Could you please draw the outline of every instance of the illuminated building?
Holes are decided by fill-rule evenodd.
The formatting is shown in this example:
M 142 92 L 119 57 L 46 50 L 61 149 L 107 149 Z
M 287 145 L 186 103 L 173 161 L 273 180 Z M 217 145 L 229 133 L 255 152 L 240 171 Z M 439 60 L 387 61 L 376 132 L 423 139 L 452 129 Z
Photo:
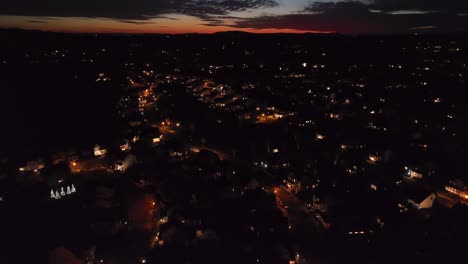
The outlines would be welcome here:
M 106 155 L 107 151 L 106 149 L 101 147 L 102 146 L 96 145 L 94 147 L 94 156 L 98 157 L 102 157 Z
M 406 169 L 405 176 L 414 179 L 419 179 L 423 178 L 424 175 L 423 174 L 418 168 L 413 167 L 411 168 L 407 166 L 405 166 L 405 171 Z
M 445 190 L 449 192 L 458 196 L 463 199 L 468 199 L 468 189 L 464 182 L 458 179 L 454 179 L 456 180 L 452 180 L 445 186 Z

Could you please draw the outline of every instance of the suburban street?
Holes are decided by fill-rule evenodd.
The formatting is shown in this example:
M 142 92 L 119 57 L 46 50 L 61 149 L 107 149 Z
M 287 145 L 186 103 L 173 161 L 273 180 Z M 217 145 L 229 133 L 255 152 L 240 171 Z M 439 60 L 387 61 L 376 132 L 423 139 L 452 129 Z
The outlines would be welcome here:
M 283 187 L 274 187 L 274 191 L 279 208 L 287 212 L 288 221 L 290 229 L 289 233 L 292 244 L 298 252 L 300 261 L 299 263 L 321 263 L 319 246 L 323 237 L 323 230 L 315 216 L 309 212 L 305 204 L 293 194 Z

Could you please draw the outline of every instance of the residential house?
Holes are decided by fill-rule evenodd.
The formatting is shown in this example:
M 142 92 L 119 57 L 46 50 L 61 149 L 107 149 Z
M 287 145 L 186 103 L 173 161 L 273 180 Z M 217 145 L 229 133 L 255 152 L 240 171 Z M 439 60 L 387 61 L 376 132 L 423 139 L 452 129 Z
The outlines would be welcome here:
M 460 179 L 453 179 L 455 180 L 450 180 L 445 186 L 445 190 L 460 197 L 460 198 L 467 199 L 468 199 L 468 185 L 467 185 Z

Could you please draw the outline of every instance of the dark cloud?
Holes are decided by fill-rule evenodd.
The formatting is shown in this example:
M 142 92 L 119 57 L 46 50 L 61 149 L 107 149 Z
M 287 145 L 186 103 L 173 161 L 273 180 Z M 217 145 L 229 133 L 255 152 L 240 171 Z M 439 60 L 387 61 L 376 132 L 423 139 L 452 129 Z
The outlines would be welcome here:
M 180 20 L 180 19 L 172 17 L 162 15 L 158 15 L 157 18 L 162 19 L 177 21 Z M 151 16 L 148 17 L 151 18 Z
M 252 8 L 252 9 L 264 7 L 270 7 L 278 5 L 277 1 L 269 0 L 252 0 L 248 1 L 242 0 L 194 0 L 192 1 L 187 1 L 182 5 L 180 10 L 177 10 L 181 13 L 198 16 L 213 15 L 224 15 L 230 12 L 243 11 Z
M 49 23 L 45 21 L 35 20 L 26 20 L 26 22 L 31 23 L 35 23 L 44 24 Z
M 56 21 L 63 20 L 63 18 L 57 17 L 41 17 L 41 19 L 45 20 L 49 20 Z
M 221 15 L 222 16 L 216 15 L 218 16 L 208 16 L 203 18 L 203 23 L 200 25 L 211 26 L 230 25 L 235 21 L 243 20 L 241 18 L 233 16 Z
M 141 20 L 132 20 L 120 19 L 122 20 L 117 20 L 120 22 L 129 24 L 142 25 L 149 24 L 153 24 L 155 23 L 151 21 Z
M 256 9 L 264 7 L 271 7 L 279 5 L 276 1 L 272 0 L 190 0 L 185 2 L 179 6 L 168 11 L 169 12 L 178 13 L 197 17 L 202 19 L 202 20 L 210 25 L 219 25 L 224 24 L 224 20 L 226 19 L 229 12 L 235 12 L 244 11 L 248 9 Z
M 241 11 L 251 8 L 255 8 L 276 6 L 277 2 L 273 0 L 40 0 L 4 0 L 0 2 L 0 15 L 44 16 L 67 17 L 98 17 L 122 19 L 144 19 L 170 13 L 177 13 L 195 16 L 203 18 L 212 15 L 224 15 L 232 11 Z
M 102 17 L 111 18 L 134 19 L 142 18 L 143 13 L 160 10 L 166 6 L 168 2 L 165 0 L 161 1 L 143 0 L 136 0 L 132 1 L 128 0 L 72 0 L 67 1 L 63 0 L 42 0 L 38 1 L 24 0 L 5 0 L 0 2 L 0 14 L 5 15 L 40 16 L 69 17 Z
M 293 29 L 311 31 L 330 31 L 342 33 L 398 33 L 409 32 L 422 29 L 428 29 L 440 31 L 464 31 L 468 29 L 468 17 L 460 16 L 457 13 L 459 9 L 447 7 L 452 1 L 446 0 L 445 9 L 437 9 L 436 1 L 439 4 L 440 0 L 428 0 L 432 4 L 420 5 L 409 5 L 409 4 L 398 6 L 396 2 L 426 2 L 417 0 L 377 0 L 375 1 L 350 1 L 328 2 L 314 2 L 304 8 L 302 12 L 295 14 L 291 14 L 279 16 L 264 16 L 255 18 L 243 19 L 235 22 L 235 27 L 240 28 L 249 28 L 262 29 L 266 28 L 287 29 Z M 416 10 L 423 11 L 430 10 L 433 12 L 396 12 L 399 11 L 407 11 L 409 10 Z M 454 0 L 460 8 L 463 0 Z
M 363 13 L 367 13 L 369 9 L 367 5 L 361 2 L 357 1 L 343 1 L 341 2 L 313 2 L 304 8 L 303 12 L 320 13 L 332 14 L 334 13 L 338 14 L 343 13 L 355 15 L 358 15 Z
M 359 1 L 359 0 L 350 1 L 342 0 L 343 1 L 331 2 L 312 2 L 307 6 L 305 7 L 304 11 L 314 11 L 318 12 L 322 11 L 326 11 L 339 8 L 339 9 L 354 8 L 358 6 L 361 6 L 365 8 L 389 13 L 397 11 L 421 11 L 421 13 L 428 12 L 460 13 L 463 13 L 468 10 L 468 0 L 363 0 Z
M 370 7 L 374 9 L 385 11 L 411 10 L 428 11 L 432 11 L 450 13 L 462 13 L 468 10 L 468 0 L 374 0 Z

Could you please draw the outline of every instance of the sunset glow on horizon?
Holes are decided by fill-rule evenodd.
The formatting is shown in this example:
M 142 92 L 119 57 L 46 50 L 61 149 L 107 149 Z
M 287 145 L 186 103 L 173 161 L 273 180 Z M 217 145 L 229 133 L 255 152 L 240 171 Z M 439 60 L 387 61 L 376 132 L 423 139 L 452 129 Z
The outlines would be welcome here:
M 194 33 L 207 34 L 226 31 L 234 31 L 239 29 L 225 25 L 213 26 L 204 25 L 202 20 L 194 17 L 183 15 L 177 15 L 177 21 L 172 18 L 167 18 L 152 19 L 144 22 L 132 21 L 121 22 L 121 21 L 103 18 L 89 18 L 71 17 L 67 18 L 59 17 L 40 17 L 12 16 L 3 16 L 1 19 L 3 28 L 18 28 L 30 30 L 37 30 L 57 32 L 84 33 L 127 33 L 136 34 L 140 33 L 175 34 L 181 34 Z M 272 28 L 266 29 L 244 28 L 241 31 L 252 33 L 334 33 L 334 31 L 320 31 L 308 30 L 286 29 L 278 29 Z
M 255 33 L 339 33 L 346 34 L 377 33 L 448 32 L 466 32 L 468 23 L 468 1 L 458 0 L 448 3 L 442 0 L 420 1 L 394 0 L 157 0 L 140 0 L 136 2 L 125 0 L 82 0 L 78 1 L 44 0 L 39 2 L 28 0 L 6 0 L 0 3 L 0 28 L 15 28 L 64 32 L 101 33 L 156 33 L 171 34 L 194 33 L 211 33 L 223 31 L 243 31 Z

